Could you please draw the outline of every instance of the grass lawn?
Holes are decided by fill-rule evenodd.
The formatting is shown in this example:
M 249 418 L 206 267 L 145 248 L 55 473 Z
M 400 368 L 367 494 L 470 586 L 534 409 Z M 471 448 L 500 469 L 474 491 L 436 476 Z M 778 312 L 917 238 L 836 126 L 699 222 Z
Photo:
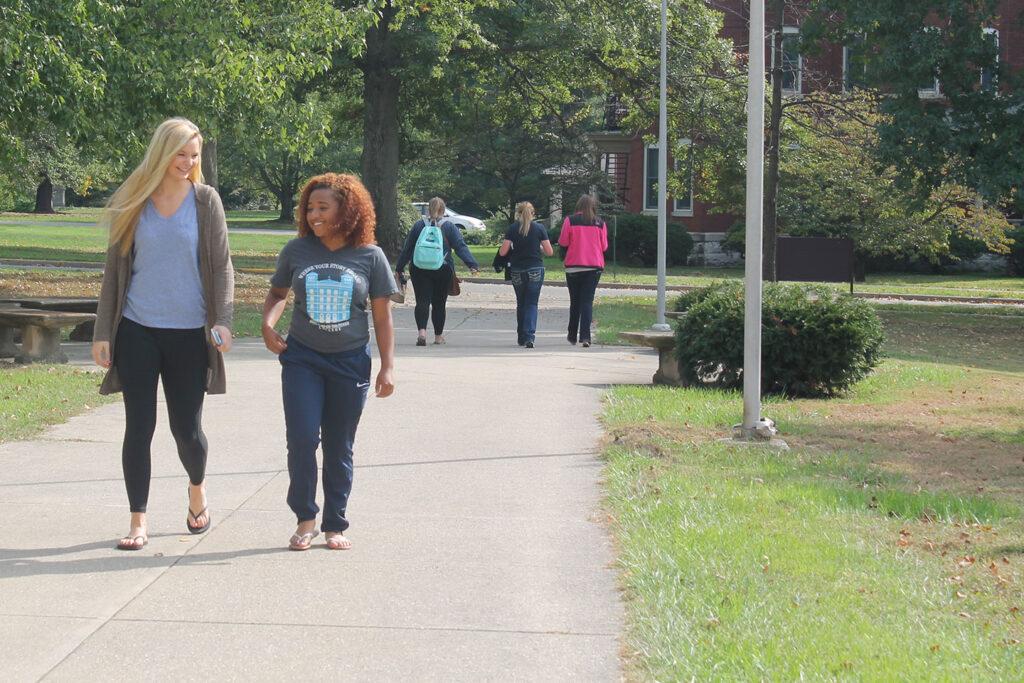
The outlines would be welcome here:
M 96 226 L 101 211 L 95 208 L 75 209 L 51 215 L 0 213 L 0 258 L 101 262 L 105 253 L 106 234 Z M 1024 278 L 1010 278 L 997 274 L 930 275 L 926 274 L 877 274 L 868 276 L 866 282 L 856 283 L 855 290 L 861 292 L 916 294 L 940 296 L 980 296 L 996 298 L 1024 298 Z M 233 233 L 230 238 L 234 262 L 237 268 L 272 268 L 278 252 L 289 236 L 266 234 L 252 235 Z M 697 287 L 722 280 L 743 277 L 743 271 L 737 268 L 715 269 L 696 267 L 675 267 L 667 269 L 667 283 L 671 286 Z M 292 229 L 292 224 L 276 222 L 277 212 L 229 211 L 227 217 L 229 227 L 251 229 Z M 609 260 L 602 281 L 624 284 L 657 284 L 656 268 L 615 265 Z M 479 276 L 502 278 L 490 267 L 497 245 L 471 245 L 470 249 L 481 266 Z M 559 277 L 563 266 L 557 257 L 547 257 L 544 264 L 554 277 Z M 457 260 L 459 274 L 468 274 L 468 270 Z M 835 284 L 836 290 L 845 291 L 849 285 Z M 60 223 L 77 223 L 67 227 Z
M 887 333 L 886 362 L 845 397 L 829 400 L 765 399 L 764 414 L 774 419 L 792 450 L 782 453 L 718 442 L 741 417 L 742 397 L 737 393 L 644 386 L 609 390 L 603 418 L 607 434 L 605 484 L 609 522 L 616 537 L 629 620 L 626 646 L 630 680 L 1006 680 L 1024 669 L 1024 406 L 1024 361 L 1016 352 L 1024 341 L 1024 317 L 977 309 L 940 310 L 922 306 L 885 306 L 881 311 Z M 608 298 L 595 307 L 598 328 L 653 320 L 653 299 L 621 302 Z
M 102 374 L 76 368 L 42 365 L 21 366 L 0 361 L 0 442 L 32 437 L 48 425 L 61 422 L 91 406 L 118 399 L 120 395 L 104 398 L 96 393 Z M 98 296 L 103 275 L 98 271 L 71 271 L 28 269 L 22 270 L 0 269 L 0 298 L 35 296 Z M 251 337 L 259 336 L 262 306 L 269 285 L 267 276 L 236 273 L 234 336 Z M 292 309 L 289 305 L 277 329 L 287 329 Z
M 33 437 L 49 425 L 62 423 L 74 416 L 93 407 L 119 399 L 119 397 L 99 396 L 98 388 L 103 376 L 101 372 L 63 366 L 43 365 L 18 366 L 11 363 L 0 362 L 0 443 Z

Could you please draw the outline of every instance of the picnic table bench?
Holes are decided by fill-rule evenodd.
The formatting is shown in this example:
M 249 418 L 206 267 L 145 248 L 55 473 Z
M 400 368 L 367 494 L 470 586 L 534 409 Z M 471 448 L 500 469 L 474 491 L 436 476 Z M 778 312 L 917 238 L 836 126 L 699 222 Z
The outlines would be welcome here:
M 654 384 L 673 386 L 680 386 L 682 382 L 674 352 L 675 344 L 675 333 L 671 330 L 662 331 L 653 329 L 641 331 L 623 331 L 618 333 L 618 337 L 634 345 L 645 346 L 655 349 L 659 355 L 659 367 L 651 379 Z M 666 312 L 665 317 L 672 319 L 678 319 L 683 314 L 679 312 Z
M 60 345 L 60 330 L 65 327 L 70 327 L 95 320 L 96 314 L 34 309 L 20 307 L 14 308 L 0 307 L 0 356 L 14 356 L 17 363 L 52 362 L 64 363 L 68 360 Z M 20 350 L 14 341 L 14 329 L 22 329 Z
M 38 298 L 20 298 L 0 299 L 0 307 L 9 303 L 16 304 L 24 308 L 77 313 L 96 313 L 99 298 L 93 297 L 40 297 Z M 69 336 L 72 341 L 92 341 L 94 325 L 94 318 L 75 326 Z
M 682 382 L 674 352 L 675 342 L 675 336 L 673 331 L 646 330 L 648 331 L 623 331 L 618 333 L 618 337 L 635 345 L 645 346 L 655 349 L 659 356 L 659 366 L 652 378 L 654 384 L 674 386 L 680 386 Z

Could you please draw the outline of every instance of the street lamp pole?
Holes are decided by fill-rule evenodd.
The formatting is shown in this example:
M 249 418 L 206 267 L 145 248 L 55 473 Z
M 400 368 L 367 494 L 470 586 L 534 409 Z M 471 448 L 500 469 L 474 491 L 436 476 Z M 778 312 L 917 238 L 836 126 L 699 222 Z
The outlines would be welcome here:
M 669 330 L 670 326 L 666 322 L 666 263 L 667 241 L 667 159 L 668 155 L 667 132 L 667 0 L 661 0 L 660 74 L 659 123 L 658 154 L 658 222 L 657 245 L 657 317 L 653 328 L 657 330 Z
M 765 35 L 765 19 L 764 0 L 750 0 L 747 124 L 746 217 L 744 348 L 742 438 L 753 438 L 760 419 L 762 256 L 762 240 L 764 157 Z

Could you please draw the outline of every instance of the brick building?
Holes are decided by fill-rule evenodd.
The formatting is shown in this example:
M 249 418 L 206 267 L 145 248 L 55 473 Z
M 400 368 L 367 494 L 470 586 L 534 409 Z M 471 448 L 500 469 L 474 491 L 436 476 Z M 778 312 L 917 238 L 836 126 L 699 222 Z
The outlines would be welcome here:
M 616 102 L 610 102 L 607 109 L 603 129 L 591 136 L 601 167 L 609 176 L 617 191 L 618 199 L 626 212 L 656 215 L 658 210 L 657 179 L 658 146 L 646 144 L 641 134 L 628 134 L 618 127 L 624 113 Z M 850 48 L 830 44 L 819 54 L 808 56 L 799 54 L 798 37 L 806 2 L 787 2 L 783 23 L 783 95 L 791 97 L 820 90 L 841 91 L 851 88 L 853 80 L 849 64 Z M 690 262 L 695 265 L 724 265 L 737 262 L 738 255 L 725 253 L 718 246 L 726 231 L 739 217 L 709 212 L 710 205 L 695 199 L 692 190 L 682 196 L 668 196 L 668 213 L 670 229 L 680 225 L 690 232 L 696 244 Z M 985 28 L 986 37 L 998 45 L 1000 60 L 1012 70 L 1024 70 L 1024 24 L 1020 21 L 1024 8 L 1024 0 L 1002 0 L 997 25 Z M 737 53 L 746 53 L 749 39 L 749 2 L 742 0 L 710 0 L 711 7 L 723 13 L 724 22 L 720 35 L 731 40 Z M 766 10 L 766 77 L 771 70 L 773 29 L 776 24 L 773 5 L 769 0 Z M 921 98 L 941 98 L 941 85 L 937 82 L 923 85 L 919 92 Z M 675 160 L 669 158 L 669 169 L 674 168 Z M 647 134 L 656 133 L 656 125 Z

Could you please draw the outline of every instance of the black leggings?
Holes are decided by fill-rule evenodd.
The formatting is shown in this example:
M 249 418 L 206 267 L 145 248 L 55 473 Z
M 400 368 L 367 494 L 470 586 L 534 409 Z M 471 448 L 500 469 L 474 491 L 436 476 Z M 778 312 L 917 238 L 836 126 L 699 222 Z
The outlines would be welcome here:
M 453 268 L 446 263 L 434 271 L 421 269 L 410 265 L 410 272 L 416 300 L 414 313 L 417 329 L 426 329 L 428 317 L 432 320 L 435 335 L 439 336 L 443 334 L 446 318 L 446 304 L 453 275 Z
M 122 386 L 126 423 L 122 454 L 122 465 L 131 512 L 146 512 L 151 474 L 151 443 L 155 428 L 158 378 L 162 379 L 167 407 L 170 429 L 175 440 L 179 457 L 193 485 L 201 484 L 205 477 L 207 457 L 207 441 L 200 424 L 205 391 L 208 360 L 204 328 L 188 329 L 170 329 L 146 327 L 124 317 L 117 330 L 114 363 Z

